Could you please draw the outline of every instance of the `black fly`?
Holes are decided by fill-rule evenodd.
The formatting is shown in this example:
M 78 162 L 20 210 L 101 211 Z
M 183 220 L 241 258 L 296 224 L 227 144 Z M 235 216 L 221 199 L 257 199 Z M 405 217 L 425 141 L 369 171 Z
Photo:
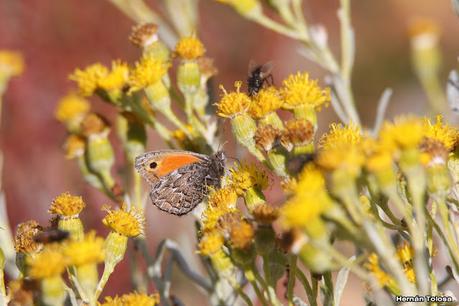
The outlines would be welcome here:
M 70 234 L 68 231 L 62 230 L 55 228 L 49 228 L 37 234 L 33 237 L 34 241 L 38 243 L 44 243 L 44 244 L 56 242 L 60 242 L 68 238 Z
M 273 63 L 269 62 L 263 65 L 257 65 L 252 59 L 249 63 L 249 69 L 248 73 L 247 84 L 248 92 L 249 96 L 253 96 L 257 94 L 262 87 L 266 84 L 271 85 L 273 84 L 273 77 L 271 73 L 272 68 L 272 64 Z

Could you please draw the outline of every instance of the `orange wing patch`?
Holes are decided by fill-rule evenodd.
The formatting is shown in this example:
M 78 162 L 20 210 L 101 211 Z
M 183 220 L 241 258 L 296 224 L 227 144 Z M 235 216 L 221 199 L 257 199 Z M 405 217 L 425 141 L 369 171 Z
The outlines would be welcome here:
M 183 154 L 177 155 L 171 154 L 169 155 L 165 155 L 160 161 L 159 166 L 155 171 L 158 176 L 161 177 L 166 175 L 177 169 L 187 165 L 201 161 L 201 159 L 197 157 L 192 155 Z

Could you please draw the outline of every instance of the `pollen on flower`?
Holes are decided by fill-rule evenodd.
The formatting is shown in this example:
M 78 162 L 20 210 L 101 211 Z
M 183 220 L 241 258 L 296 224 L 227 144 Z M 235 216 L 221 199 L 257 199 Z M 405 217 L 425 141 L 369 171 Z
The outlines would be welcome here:
M 115 210 L 106 208 L 107 214 L 102 220 L 103 224 L 119 234 L 128 237 L 136 237 L 143 234 L 144 226 L 145 221 L 143 211 L 134 207 L 128 210 L 124 204 L 120 209 Z
M 85 146 L 85 139 L 80 136 L 73 134 L 72 134 L 67 137 L 64 147 L 66 152 L 65 157 L 68 159 L 72 159 L 83 155 L 84 154 Z
M 203 56 L 205 52 L 205 50 L 204 46 L 201 41 L 197 38 L 193 36 L 188 36 L 190 37 L 184 37 L 180 39 L 175 48 L 175 51 L 178 56 L 184 59 L 185 59 L 189 60 L 198 58 Z
M 104 251 L 104 241 L 102 237 L 97 237 L 94 231 L 85 234 L 84 239 L 79 241 L 75 240 L 68 240 L 63 246 L 63 252 L 66 257 L 69 258 L 69 264 L 73 266 L 79 266 L 92 263 L 98 263 L 103 261 L 105 256 Z
M 330 88 L 323 89 L 319 87 L 317 80 L 311 80 L 308 73 L 301 73 L 299 72 L 294 75 L 290 75 L 287 79 L 283 81 L 283 86 L 281 90 L 281 93 L 284 99 L 283 108 L 290 110 L 300 106 L 307 106 L 317 110 L 331 101 Z
M 267 173 L 258 167 L 254 164 L 243 164 L 241 165 L 230 169 L 230 185 L 238 195 L 243 195 L 248 189 L 253 188 L 257 188 L 260 190 L 265 189 L 268 185 L 269 182 Z
M 152 23 L 147 23 L 145 24 L 137 25 L 133 27 L 131 34 L 128 39 L 136 46 L 144 48 L 153 43 L 157 41 L 158 39 L 157 31 L 158 29 L 157 25 L 156 25 Z
M 125 294 L 120 297 L 117 296 L 113 297 L 105 297 L 105 301 L 98 306 L 152 306 L 159 305 L 160 300 L 160 296 L 156 293 L 151 295 L 148 295 L 143 293 L 139 293 L 133 292 L 135 293 L 131 293 Z
M 55 116 L 57 120 L 64 123 L 77 117 L 81 117 L 85 115 L 89 112 L 90 108 L 89 102 L 85 99 L 73 93 L 70 93 L 62 98 L 58 103 L 57 107 L 55 111 Z
M 129 78 L 129 69 L 128 65 L 120 60 L 112 61 L 112 66 L 110 71 L 104 77 L 100 79 L 98 83 L 98 87 L 107 91 L 116 90 L 122 90 L 127 83 Z
M 254 96 L 252 102 L 250 106 L 249 113 L 254 119 L 260 119 L 264 117 L 270 113 L 274 112 L 281 108 L 283 104 L 283 101 L 278 90 L 274 87 L 266 87 L 268 88 L 263 88 L 259 91 L 257 95 Z
M 27 258 L 27 263 L 29 266 L 28 273 L 31 278 L 36 279 L 42 279 L 57 276 L 63 273 L 66 267 L 68 262 L 62 251 L 59 246 L 46 246 L 41 252 Z
M 18 225 L 17 228 L 14 243 L 14 247 L 17 252 L 26 253 L 34 253 L 38 251 L 42 248 L 42 244 L 35 242 L 34 237 L 44 229 L 37 222 L 33 220 L 29 220 Z
M 231 245 L 236 248 L 240 249 L 244 249 L 250 246 L 253 241 L 254 235 L 254 231 L 253 226 L 249 223 L 245 221 L 242 221 L 238 224 L 234 224 L 231 229 L 230 233 L 230 237 Z
M 356 125 L 352 123 L 344 126 L 341 124 L 336 124 L 334 123 L 330 125 L 330 131 L 320 138 L 319 144 L 320 148 L 325 149 L 341 147 L 342 144 L 349 145 L 360 145 L 363 139 L 362 134 L 360 128 Z
M 6 50 L 0 50 L 0 75 L 15 76 L 19 75 L 23 72 L 24 68 L 24 60 L 22 56 L 19 52 L 10 51 Z
M 204 235 L 199 243 L 199 253 L 202 255 L 206 256 L 210 256 L 219 251 L 222 246 L 223 246 L 224 240 L 223 236 L 217 231 L 212 231 L 204 234 Z
M 65 192 L 55 198 L 52 203 L 48 211 L 50 214 L 54 214 L 65 217 L 70 217 L 78 215 L 85 207 L 86 205 L 83 200 L 81 196 L 74 196 L 67 192 Z
M 75 81 L 79 88 L 80 94 L 83 96 L 91 96 L 95 92 L 99 85 L 99 81 L 107 76 L 109 72 L 109 69 L 100 63 L 96 63 L 89 66 L 82 70 L 77 68 L 69 77 L 69 79 Z
M 160 81 L 161 79 L 166 73 L 169 67 L 169 64 L 159 59 L 149 56 L 144 56 L 140 61 L 136 63 L 134 68 L 130 71 L 129 80 L 130 88 L 129 92 L 131 93 L 143 89 Z
M 249 108 L 251 103 L 251 99 L 244 93 L 239 91 L 242 85 L 242 81 L 237 81 L 234 85 L 237 91 L 228 93 L 222 85 L 220 85 L 220 89 L 223 91 L 223 95 L 220 100 L 217 104 L 217 114 L 222 117 L 227 118 L 231 118 L 239 114 L 246 112 Z

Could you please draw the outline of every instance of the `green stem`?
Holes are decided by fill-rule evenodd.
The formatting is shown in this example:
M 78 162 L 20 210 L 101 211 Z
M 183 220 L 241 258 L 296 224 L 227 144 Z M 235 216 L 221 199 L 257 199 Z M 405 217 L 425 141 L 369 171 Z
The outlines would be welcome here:
M 293 303 L 293 298 L 295 283 L 295 279 L 297 267 L 297 256 L 295 255 L 290 255 L 289 258 L 289 273 L 288 277 L 287 294 L 287 299 L 289 303 Z
M 314 291 L 309 283 L 309 282 L 307 278 L 301 270 L 302 269 L 296 269 L 296 275 L 295 275 L 301 283 L 306 292 L 310 306 L 317 306 L 317 294 L 314 294 Z

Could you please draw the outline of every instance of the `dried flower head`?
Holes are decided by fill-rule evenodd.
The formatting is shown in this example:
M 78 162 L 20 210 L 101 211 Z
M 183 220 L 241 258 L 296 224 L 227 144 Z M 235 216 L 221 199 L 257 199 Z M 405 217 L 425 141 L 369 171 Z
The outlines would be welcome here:
M 166 73 L 170 65 L 168 63 L 150 56 L 143 56 L 140 61 L 136 63 L 134 68 L 130 72 L 129 78 L 130 88 L 129 92 L 133 92 L 138 91 L 156 83 L 159 82 Z
M 33 253 L 38 252 L 42 248 L 42 244 L 35 242 L 34 237 L 44 229 L 34 220 L 30 220 L 19 224 L 17 227 L 15 238 L 14 245 L 16 252 L 25 253 Z
M 281 93 L 284 99 L 283 108 L 290 110 L 300 106 L 307 106 L 316 109 L 320 109 L 325 103 L 325 105 L 329 103 L 331 99 L 329 88 L 323 89 L 319 87 L 317 80 L 311 80 L 308 73 L 301 73 L 299 72 L 294 75 L 290 75 L 287 79 L 283 81 L 283 86 L 281 90 Z
M 242 164 L 238 166 L 230 169 L 230 187 L 239 195 L 243 195 L 248 189 L 252 188 L 256 188 L 260 190 L 264 189 L 269 185 L 268 176 L 266 172 L 258 167 L 254 164 Z
M 144 48 L 150 45 L 158 40 L 158 37 L 157 32 L 158 28 L 156 24 L 151 23 L 147 23 L 145 24 L 137 25 L 132 28 L 131 34 L 129 37 L 130 42 L 136 46 L 139 47 Z
M 188 36 L 190 37 L 184 37 L 180 39 L 175 48 L 175 51 L 178 56 L 184 59 L 185 59 L 189 60 L 198 58 L 203 56 L 205 52 L 205 50 L 204 46 L 201 41 L 197 38 L 193 36 Z
M 271 150 L 276 143 L 281 134 L 281 130 L 277 129 L 272 125 L 268 124 L 266 125 L 262 125 L 258 126 L 254 137 L 255 144 L 258 149 L 267 152 Z
M 31 278 L 36 279 L 40 279 L 47 278 L 59 275 L 63 273 L 66 267 L 68 262 L 62 251 L 59 246 L 50 245 L 46 247 L 39 253 L 34 256 L 27 257 L 27 263 L 29 267 L 28 273 Z
M 76 216 L 84 209 L 86 205 L 83 200 L 81 196 L 74 196 L 67 192 L 65 192 L 55 198 L 52 203 L 48 211 L 51 214 L 55 214 L 64 217 L 71 217 Z
M 95 113 L 89 113 L 83 120 L 81 124 L 82 133 L 87 137 L 91 135 L 98 134 L 100 134 L 106 131 L 108 127 L 108 123 L 107 120 L 100 115 Z
M 435 122 L 431 122 L 430 120 L 426 119 L 424 120 L 425 138 L 431 139 L 436 141 L 442 144 L 448 152 L 451 152 L 455 147 L 458 140 L 459 135 L 457 129 L 452 126 L 445 124 L 443 120 L 442 116 L 437 116 Z
M 98 306 L 152 306 L 159 305 L 160 300 L 160 296 L 156 293 L 151 295 L 148 295 L 143 293 L 139 293 L 133 292 L 135 293 L 131 293 L 125 294 L 120 297 L 117 296 L 113 297 L 105 297 L 105 301 Z
M 102 237 L 97 237 L 93 230 L 85 235 L 83 240 L 68 240 L 63 246 L 63 252 L 66 257 L 69 258 L 69 265 L 76 266 L 81 266 L 87 264 L 103 262 L 104 258 L 104 241 Z
M 33 280 L 20 279 L 16 280 L 10 280 L 8 283 L 8 296 L 10 300 L 8 304 L 10 306 L 34 306 L 33 293 L 34 286 L 30 286 L 30 283 L 35 283 Z
M 244 93 L 239 91 L 242 85 L 242 81 L 238 81 L 234 83 L 236 90 L 237 91 L 228 93 L 222 85 L 220 85 L 220 89 L 223 91 L 223 95 L 220 100 L 217 104 L 217 114 L 222 117 L 227 118 L 231 118 L 239 114 L 244 113 L 249 109 L 251 103 L 251 99 Z
M 74 119 L 78 117 L 82 118 L 84 116 L 89 112 L 90 106 L 89 102 L 85 99 L 73 93 L 71 93 L 61 98 L 56 108 L 55 115 L 56 119 L 64 123 Z
M 235 225 L 231 228 L 230 237 L 231 245 L 235 248 L 241 249 L 245 249 L 251 245 L 253 241 L 254 235 L 254 230 L 252 225 L 246 221 L 242 221 L 238 224 L 233 224 Z
M 65 157 L 68 159 L 72 159 L 83 155 L 84 154 L 85 146 L 85 140 L 83 137 L 73 134 L 72 134 L 67 137 L 64 147 L 66 153 Z
M 300 145 L 304 145 L 311 142 L 313 137 L 314 131 L 314 127 L 311 122 L 303 119 L 294 119 L 286 122 L 285 129 L 282 133 L 280 138 L 280 142 L 284 148 L 291 152 L 294 146 Z
M 218 74 L 218 70 L 215 65 L 213 59 L 208 57 L 201 57 L 197 59 L 198 66 L 202 76 L 206 79 L 210 79 L 209 78 Z
M 10 51 L 6 50 L 0 50 L 0 76 L 6 76 L 8 77 L 17 76 L 23 73 L 24 67 L 24 60 L 22 56 L 19 52 Z
M 134 207 L 132 207 L 128 210 L 125 204 L 119 209 L 115 210 L 107 208 L 105 208 L 107 214 L 102 221 L 104 225 L 108 227 L 119 234 L 128 237 L 136 237 L 143 234 L 145 220 L 144 215 L 142 210 Z
M 254 216 L 255 220 L 261 223 L 262 224 L 270 224 L 275 221 L 278 217 L 279 215 L 279 211 L 278 209 L 267 204 L 259 204 L 253 209 L 252 214 Z
M 249 113 L 254 119 L 260 119 L 264 117 L 270 113 L 274 112 L 281 108 L 283 104 L 283 101 L 278 90 L 274 87 L 270 87 L 262 88 L 253 98 L 253 100 L 250 106 Z

